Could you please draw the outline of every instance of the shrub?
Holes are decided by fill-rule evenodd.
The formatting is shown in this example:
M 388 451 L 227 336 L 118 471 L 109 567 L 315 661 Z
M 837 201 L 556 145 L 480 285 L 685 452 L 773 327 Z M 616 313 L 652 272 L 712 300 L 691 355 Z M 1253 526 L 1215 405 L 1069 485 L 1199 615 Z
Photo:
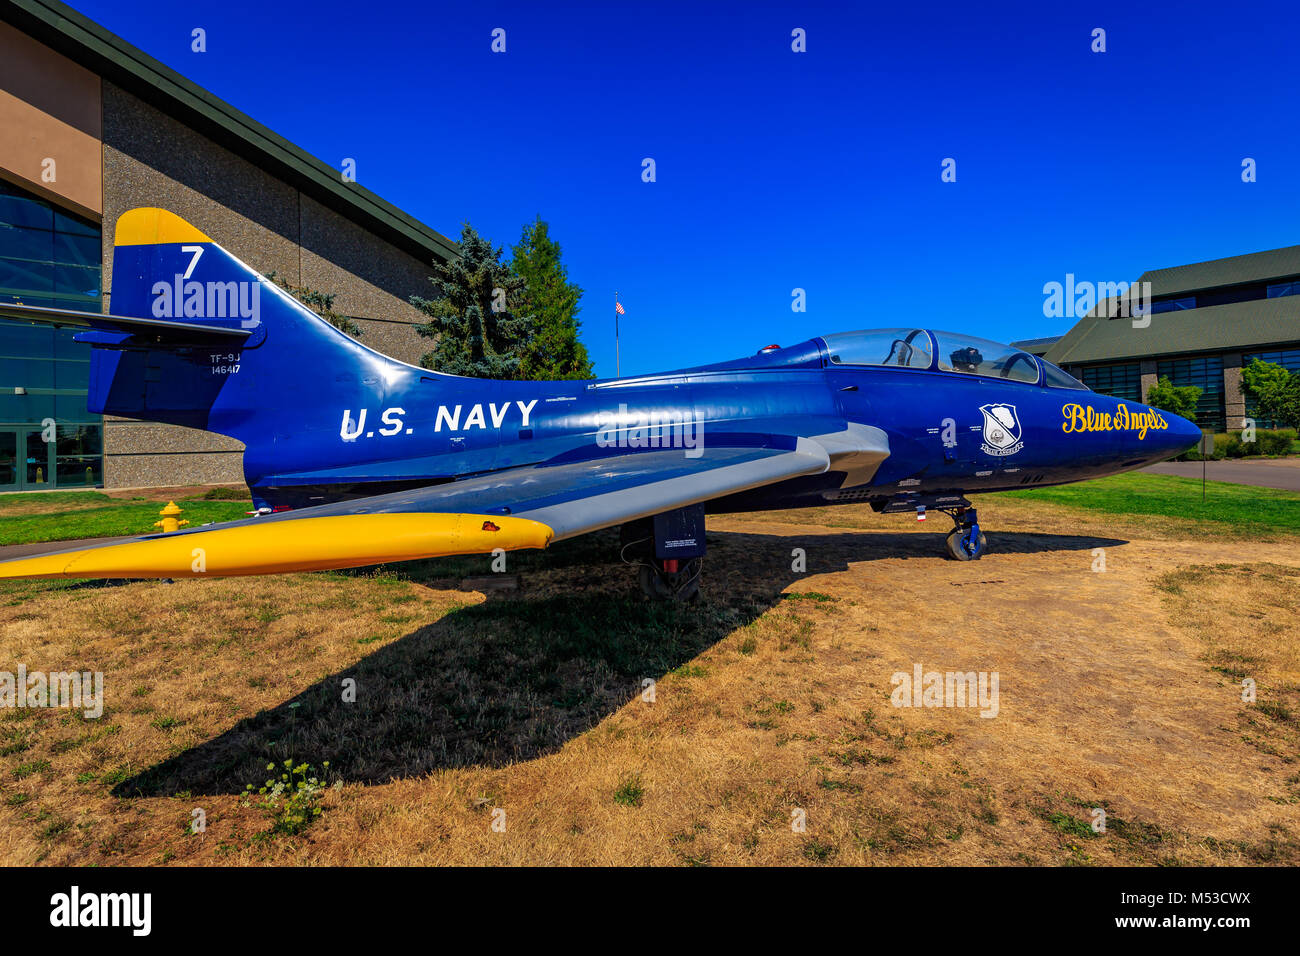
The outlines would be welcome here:
M 1240 458 L 1251 453 L 1249 449 L 1251 446 L 1244 445 L 1241 440 L 1241 431 L 1228 432 L 1225 437 L 1225 442 L 1223 446 L 1225 457 L 1230 458 Z M 1219 436 L 1216 435 L 1216 452 L 1219 447 Z
M 1296 441 L 1297 432 L 1293 429 L 1276 429 L 1270 430 L 1260 429 L 1256 431 L 1254 442 L 1242 442 L 1242 430 L 1236 430 L 1226 433 L 1219 433 L 1214 436 L 1214 453 L 1209 460 L 1218 460 L 1226 458 L 1240 458 L 1250 456 L 1280 456 L 1289 454 L 1293 445 Z M 1182 461 L 1200 461 L 1199 447 L 1190 450 L 1176 459 Z
M 250 499 L 250 495 L 246 488 L 216 487 L 209 490 L 201 496 L 205 500 L 236 500 L 241 501 Z
M 1214 450 L 1207 460 L 1220 460 L 1228 456 L 1228 451 L 1230 444 L 1230 436 L 1226 434 L 1214 434 Z M 1198 461 L 1202 460 L 1199 443 L 1198 445 L 1178 456 L 1175 460 L 1182 461 Z
M 1247 453 L 1265 455 L 1284 455 L 1288 454 L 1297 436 L 1297 430 L 1289 429 L 1259 430 L 1256 434 L 1255 450 Z

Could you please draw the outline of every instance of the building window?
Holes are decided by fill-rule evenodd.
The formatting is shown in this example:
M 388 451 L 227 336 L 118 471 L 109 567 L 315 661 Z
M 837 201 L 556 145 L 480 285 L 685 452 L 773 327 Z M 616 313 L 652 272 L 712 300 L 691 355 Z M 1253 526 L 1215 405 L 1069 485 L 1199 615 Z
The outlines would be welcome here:
M 1300 348 L 1295 349 L 1250 353 L 1243 356 L 1243 366 L 1248 365 L 1255 359 L 1268 363 L 1280 365 L 1292 372 L 1300 373 Z
M 1202 390 L 1198 400 L 1196 425 L 1222 431 L 1226 425 L 1223 384 L 1223 364 L 1221 355 L 1212 357 L 1164 361 L 1158 362 L 1157 375 L 1161 378 L 1169 378 L 1175 386 L 1196 386 Z
M 1300 294 L 1300 281 L 1288 281 L 1278 283 L 1268 284 L 1266 292 L 1267 298 L 1274 298 Z
M 1252 353 L 1243 355 L 1242 364 L 1244 368 L 1256 359 L 1281 366 L 1294 373 L 1300 374 L 1300 349 L 1289 349 Z M 1256 398 L 1243 391 L 1245 402 L 1245 416 L 1256 420 L 1257 428 L 1274 428 L 1281 427 L 1281 423 L 1267 419 L 1260 419 L 1258 415 L 1258 402 Z M 1230 423 L 1235 427 L 1241 424 L 1239 422 Z M 1295 284 L 1300 288 L 1300 283 Z
M 1085 367 L 1080 370 L 1080 377 L 1083 383 L 1096 392 L 1135 402 L 1142 402 L 1140 363 L 1125 363 L 1124 364 L 1093 366 Z
M 1194 309 L 1196 308 L 1196 298 L 1191 296 L 1153 301 L 1150 308 L 1151 314 L 1155 314 Z
M 0 491 L 102 484 L 102 417 L 86 413 L 91 346 L 73 342 L 74 331 L 0 321 Z M 0 301 L 100 312 L 101 228 L 7 182 L 0 181 Z

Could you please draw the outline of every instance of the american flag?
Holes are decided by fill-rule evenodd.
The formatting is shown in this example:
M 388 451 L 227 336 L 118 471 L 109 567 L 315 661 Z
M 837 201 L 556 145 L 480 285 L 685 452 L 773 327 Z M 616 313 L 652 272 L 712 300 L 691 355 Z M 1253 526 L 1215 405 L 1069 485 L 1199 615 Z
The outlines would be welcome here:
M 625 311 L 623 307 L 620 303 L 616 301 L 615 309 L 617 314 L 624 315 Z

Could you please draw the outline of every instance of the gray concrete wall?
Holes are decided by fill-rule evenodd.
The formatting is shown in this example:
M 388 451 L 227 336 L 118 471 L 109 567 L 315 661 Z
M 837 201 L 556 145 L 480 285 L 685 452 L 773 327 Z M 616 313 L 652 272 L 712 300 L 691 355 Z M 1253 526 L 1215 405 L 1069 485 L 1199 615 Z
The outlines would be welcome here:
M 1226 425 L 1229 430 L 1242 428 L 1246 410 L 1244 394 L 1241 385 L 1242 353 L 1225 353 L 1223 357 L 1223 381 Z
M 334 310 L 357 318 L 363 344 L 414 365 L 431 344 L 412 329 L 423 316 L 406 301 L 410 295 L 428 295 L 431 265 L 411 256 L 107 81 L 103 82 L 103 214 L 104 290 L 111 290 L 113 227 L 121 213 L 139 206 L 162 206 L 185 218 L 240 259 L 264 274 L 274 271 L 286 281 L 336 295 Z M 184 428 L 106 417 L 104 435 L 106 487 L 134 487 L 242 481 L 242 443 Z M 111 312 L 111 297 L 105 294 L 105 308 Z
M 1141 382 L 1140 386 L 1142 398 L 1145 402 L 1150 389 L 1156 385 L 1158 381 L 1158 376 L 1157 372 L 1158 366 L 1154 360 L 1141 360 L 1139 368 L 1141 378 Z

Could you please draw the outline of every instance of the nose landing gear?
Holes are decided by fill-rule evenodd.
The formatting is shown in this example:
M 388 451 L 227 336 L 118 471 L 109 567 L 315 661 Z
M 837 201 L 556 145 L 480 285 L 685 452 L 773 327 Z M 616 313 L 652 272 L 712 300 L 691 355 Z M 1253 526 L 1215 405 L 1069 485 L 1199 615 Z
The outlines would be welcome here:
M 946 539 L 947 551 L 951 558 L 962 561 L 977 560 L 985 553 L 987 546 L 986 537 L 978 526 L 976 508 L 957 508 L 943 511 L 954 519 L 955 526 Z

